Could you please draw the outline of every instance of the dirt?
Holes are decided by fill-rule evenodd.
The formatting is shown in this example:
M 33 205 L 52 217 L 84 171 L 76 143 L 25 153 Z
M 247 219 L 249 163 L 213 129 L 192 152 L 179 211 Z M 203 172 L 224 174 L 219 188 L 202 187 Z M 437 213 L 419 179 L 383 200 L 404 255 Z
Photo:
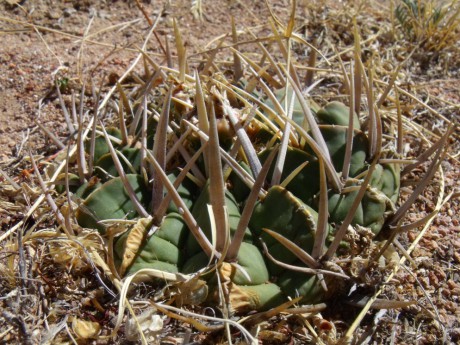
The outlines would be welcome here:
M 0 167 L 18 182 L 23 181 L 22 170 L 31 168 L 27 151 L 47 157 L 56 153 L 59 148 L 41 131 L 38 122 L 64 141 L 68 131 L 54 86 L 56 82 L 69 84 L 63 98 L 68 101 L 71 97 L 71 90 L 80 90 L 82 84 L 107 85 L 108 76 L 121 75 L 136 55 L 149 29 L 148 21 L 134 1 L 71 1 L 54 1 L 50 0 L 24 1 L 5 0 L 0 6 Z M 416 300 L 417 304 L 406 308 L 389 310 L 380 318 L 377 326 L 373 329 L 374 310 L 366 317 L 363 329 L 377 331 L 371 336 L 374 343 L 420 344 L 460 343 L 460 310 L 459 306 L 460 286 L 460 210 L 458 197 L 460 166 L 457 155 L 459 146 L 457 129 L 452 137 L 452 148 L 444 166 L 445 192 L 455 194 L 442 208 L 439 214 L 411 255 L 411 260 L 401 268 L 385 290 L 383 296 L 391 300 Z M 189 1 L 165 1 L 141 1 L 149 20 L 158 22 L 157 37 L 152 37 L 147 46 L 149 53 L 158 57 L 162 56 L 166 37 L 173 41 L 173 17 L 177 20 L 191 60 L 197 65 L 212 39 L 231 33 L 231 16 L 239 28 L 249 27 L 262 34 L 270 13 L 263 2 L 247 2 L 236 0 L 202 1 L 202 19 L 195 18 Z M 460 116 L 460 57 L 458 41 L 435 58 L 424 60 L 424 54 L 415 55 L 402 70 L 406 85 L 400 85 L 439 112 L 439 116 L 432 115 L 412 100 L 407 101 L 408 117 L 438 134 L 446 130 L 447 120 L 459 122 Z M 352 24 L 348 13 L 359 10 L 356 6 L 335 1 L 316 1 L 310 7 L 300 0 L 297 15 L 298 30 L 310 37 L 321 31 L 330 38 L 320 50 L 332 55 L 331 43 L 343 48 L 352 44 Z M 365 38 L 377 33 L 380 25 L 388 26 L 388 1 L 365 4 L 359 18 Z M 386 68 L 390 71 L 397 65 L 391 58 L 402 60 L 406 56 L 397 42 L 385 39 L 375 40 L 375 53 L 394 64 Z M 433 187 L 424 195 L 422 204 L 407 217 L 417 219 L 433 210 L 440 190 Z M 24 210 L 2 208 L 0 236 L 23 217 Z M 14 343 L 8 332 L 17 326 L 4 312 L 0 317 L 0 343 Z M 289 16 L 289 1 L 272 1 L 272 10 L 284 23 Z M 405 247 L 416 238 L 420 230 L 411 230 L 398 239 Z M 336 322 L 338 329 L 346 329 L 347 321 L 342 315 L 329 315 L 329 319 Z M 54 285 L 61 279 L 71 284 L 72 277 L 67 274 L 55 278 Z M 219 59 L 228 59 L 228 51 L 218 54 Z M 301 51 L 299 61 L 306 61 L 307 55 Z M 368 15 L 372 15 L 371 25 L 364 24 Z M 345 61 L 351 55 L 343 54 Z
M 40 146 L 37 151 L 44 150 L 43 133 L 37 128 L 36 121 L 51 128 L 58 134 L 65 130 L 62 126 L 62 115 L 55 97 L 44 100 L 43 108 L 39 110 L 39 101 L 46 98 L 56 80 L 62 78 L 78 82 L 90 77 L 97 78 L 104 74 L 122 73 L 142 44 L 148 28 L 148 23 L 134 2 L 124 1 L 26 1 L 22 2 L 6 1 L 1 4 L 4 33 L 0 50 L 0 61 L 1 65 L 0 82 L 1 116 L 0 127 L 1 161 L 23 154 L 21 144 L 25 138 L 33 136 L 32 142 L 38 142 Z M 233 16 L 249 27 L 262 24 L 261 18 L 267 17 L 268 12 L 263 4 L 246 6 L 241 5 L 237 2 L 203 2 L 203 21 L 194 19 L 189 3 L 177 1 L 153 1 L 149 4 L 144 4 L 149 17 L 154 22 L 161 13 L 158 25 L 158 36 L 162 43 L 153 38 L 149 44 L 149 51 L 161 53 L 160 43 L 164 47 L 165 34 L 172 35 L 172 19 L 176 19 L 179 25 L 190 56 L 200 52 L 211 39 L 228 33 L 231 28 L 229 17 Z M 90 43 L 82 43 L 80 38 L 86 31 Z M 285 13 L 287 7 L 280 3 L 275 9 Z M 32 23 L 36 26 L 36 30 L 29 27 Z

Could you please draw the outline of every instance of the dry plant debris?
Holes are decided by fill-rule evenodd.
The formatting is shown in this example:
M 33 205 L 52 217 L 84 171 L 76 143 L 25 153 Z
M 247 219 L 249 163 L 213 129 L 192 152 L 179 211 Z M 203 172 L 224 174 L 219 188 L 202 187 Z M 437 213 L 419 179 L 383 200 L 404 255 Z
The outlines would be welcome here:
M 2 47 L 2 95 L 6 95 L 2 111 L 11 106 L 19 123 L 30 122 L 23 138 L 2 134 L 2 144 L 15 150 L 2 152 L 0 202 L 0 289 L 1 293 L 0 340 L 6 343 L 121 343 L 134 342 L 173 344 L 190 343 L 245 343 L 257 340 L 263 343 L 395 343 L 456 343 L 460 340 L 459 310 L 460 274 L 458 126 L 460 99 L 456 86 L 459 80 L 458 2 L 402 1 L 347 3 L 323 1 L 311 4 L 299 1 L 292 17 L 286 0 L 270 5 L 197 1 L 183 6 L 170 1 L 132 6 L 120 1 L 113 5 L 126 19 L 122 22 L 103 4 L 76 1 L 54 6 L 8 1 L 1 5 L 9 16 L 0 17 L 7 40 L 21 36 L 58 59 L 39 70 L 12 51 Z M 233 99 L 226 79 L 249 78 L 245 90 L 260 91 L 261 80 L 272 88 L 288 85 L 285 65 L 290 62 L 308 91 L 308 101 L 322 108 L 332 99 L 357 106 L 359 115 L 367 114 L 373 103 L 381 118 L 367 120 L 381 122 L 384 130 L 382 151 L 394 150 L 407 157 L 404 166 L 413 166 L 403 173 L 398 206 L 403 205 L 420 185 L 426 185 L 393 231 L 386 231 L 376 243 L 368 228 L 356 225 L 347 231 L 342 244 L 349 251 L 335 263 L 355 282 L 351 290 L 360 298 L 347 298 L 349 286 L 343 295 L 308 306 L 296 300 L 281 307 L 238 315 L 228 314 L 224 307 L 200 307 L 207 284 L 197 276 L 161 273 L 160 277 L 175 283 L 165 285 L 143 280 L 129 286 L 133 276 L 124 277 L 110 259 L 111 236 L 80 227 L 73 219 L 72 212 L 83 209 L 81 200 L 54 191 L 56 179 L 64 183 L 66 168 L 75 173 L 77 184 L 85 172 L 83 151 L 84 136 L 90 133 L 93 114 L 104 109 L 105 127 L 117 123 L 123 108 L 128 116 L 142 107 L 142 87 L 155 74 L 149 111 L 164 117 L 164 99 L 173 100 L 174 111 L 196 125 L 188 112 L 197 106 L 195 67 L 203 79 L 203 90 L 218 99 L 225 89 L 233 108 L 252 116 L 250 105 Z M 287 60 L 282 60 L 284 38 L 274 36 L 275 31 L 292 39 Z M 118 221 L 106 231 L 116 234 L 131 226 Z M 214 39 L 200 42 L 196 37 L 199 30 L 209 30 Z M 63 55 L 78 55 L 75 64 L 66 68 Z M 231 127 L 221 120 L 219 141 Z M 39 121 L 26 120 L 20 112 L 36 113 Z M 233 30 L 225 9 L 237 14 Z M 49 85 L 38 84 L 35 71 L 49 80 Z M 11 92 L 22 102 L 22 109 L 18 109 Z M 126 39 L 123 44 L 114 44 L 121 33 Z M 64 54 L 52 48 L 66 50 L 69 43 L 74 48 Z M 2 132 L 7 132 L 7 123 L 2 114 Z M 153 147 L 152 153 L 157 160 L 160 149 Z M 384 240 L 393 243 L 383 252 Z M 164 302 L 180 300 L 178 307 Z M 51 120 L 45 126 L 40 122 L 43 117 Z M 302 38 L 318 49 L 300 43 Z M 372 264 L 379 251 L 385 254 Z M 207 89 L 213 83 L 222 89 Z M 279 104 L 287 111 L 289 102 Z M 61 106 L 69 110 L 65 118 Z M 127 142 L 137 139 L 121 136 Z M 258 142 L 256 149 L 268 144 Z M 80 25 L 84 17 L 88 27 Z M 38 115 L 33 105 L 39 103 Z M 98 176 L 88 181 L 96 184 Z M 126 261 L 124 270 L 133 263 Z M 204 138 L 196 135 L 197 143 Z M 360 276 L 366 267 L 368 274 Z M 259 76 L 250 73 L 251 67 Z

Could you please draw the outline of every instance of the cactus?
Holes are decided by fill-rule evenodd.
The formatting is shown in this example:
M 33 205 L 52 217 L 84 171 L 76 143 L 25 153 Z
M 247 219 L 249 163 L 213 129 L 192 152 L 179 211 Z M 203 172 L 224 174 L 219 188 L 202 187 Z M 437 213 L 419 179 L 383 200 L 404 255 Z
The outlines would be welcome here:
M 304 264 L 297 254 L 269 234 L 265 229 L 276 232 L 286 239 L 295 243 L 307 253 L 312 253 L 317 233 L 320 185 L 320 158 L 307 143 L 304 148 L 288 147 L 285 152 L 286 159 L 281 176 L 282 185 L 274 185 L 267 190 L 265 196 L 259 198 L 249 219 L 235 262 L 223 260 L 216 272 L 228 286 L 230 306 L 234 312 L 241 313 L 250 310 L 266 310 L 300 294 L 302 303 L 312 303 L 323 300 L 332 294 L 334 289 L 323 290 L 320 280 L 333 281 L 330 276 L 319 278 L 316 274 L 286 270 L 279 263 L 300 267 Z M 147 268 L 173 273 L 181 272 L 191 274 L 212 265 L 196 238 L 190 233 L 181 208 L 171 202 L 160 219 L 146 219 L 129 230 L 116 240 L 114 250 L 119 273 L 125 275 Z M 94 190 L 84 199 L 82 208 L 77 211 L 77 220 L 81 226 L 96 229 L 104 234 L 107 228 L 98 221 L 106 219 L 135 219 L 140 217 L 128 193 L 116 166 L 118 161 L 137 198 L 145 209 L 150 209 L 152 201 L 151 186 L 141 174 L 142 153 L 139 148 L 116 145 L 116 155 L 111 151 L 107 140 L 102 137 L 96 137 L 95 174 L 106 182 L 93 186 Z M 351 223 L 367 227 L 377 234 L 381 229 L 387 216 L 393 210 L 399 187 L 399 172 L 397 166 L 389 164 L 383 165 L 377 164 L 369 184 Z M 360 185 L 361 181 L 358 177 L 364 175 L 369 163 L 366 159 L 368 147 L 367 135 L 359 129 L 359 121 L 355 113 L 353 117 L 353 144 L 350 162 L 349 177 L 340 193 L 331 189 L 328 196 L 329 222 L 337 225 L 344 220 L 358 192 L 355 187 Z M 348 125 L 349 109 L 341 103 L 333 102 L 315 112 L 319 130 L 327 146 L 334 169 L 338 173 L 344 163 Z M 209 181 L 200 189 L 190 179 L 184 179 L 178 185 L 177 192 L 208 240 L 213 242 L 213 227 L 210 222 L 212 218 L 207 205 L 211 204 L 211 190 Z M 251 189 L 245 185 L 239 172 L 233 171 L 224 198 L 228 217 L 229 241 L 234 237 L 241 220 L 241 214 Z M 207 299 L 209 303 L 216 301 L 218 288 L 215 274 L 209 273 L 203 276 L 211 289 Z M 256 156 L 263 165 L 275 148 L 262 149 Z M 250 176 L 257 177 L 244 160 L 235 160 Z M 333 226 L 327 225 L 326 229 L 329 240 L 323 245 L 327 247 L 334 235 Z M 171 183 L 175 183 L 180 173 L 165 170 Z M 195 150 L 201 146 L 199 138 L 196 134 L 189 139 Z M 268 177 L 273 174 L 276 163 L 272 162 L 268 168 Z M 153 234 L 147 237 L 147 231 L 154 226 Z M 202 171 L 206 165 L 202 159 L 199 166 Z M 112 129 L 111 133 L 119 138 L 119 132 Z M 209 171 L 203 171 L 203 176 L 209 176 Z
M 400 184 L 400 165 L 390 160 L 398 154 L 382 150 L 382 128 L 379 117 L 372 110 L 364 121 L 344 104 L 333 100 L 321 108 L 302 95 L 291 72 L 286 72 L 285 85 L 277 89 L 270 87 L 256 74 L 257 84 L 241 81 L 237 86 L 217 75 L 184 75 L 186 69 L 183 65 L 180 72 L 146 73 L 143 87 L 131 91 L 132 104 L 126 100 L 125 86 L 119 85 L 120 98 L 128 115 L 120 111 L 121 128 L 92 127 L 103 132 L 81 145 L 85 150 L 79 157 L 89 157 L 95 168 L 85 174 L 82 168 L 73 180 L 82 184 L 73 190 L 83 199 L 75 216 L 80 226 L 97 230 L 113 244 L 116 274 L 125 277 L 146 268 L 152 271 L 187 274 L 206 282 L 209 293 L 203 300 L 210 304 L 227 304 L 228 309 L 236 313 L 245 313 L 251 310 L 263 311 L 298 297 L 297 303 L 317 303 L 338 295 L 351 276 L 335 262 L 338 246 L 344 241 L 348 227 L 366 228 L 375 235 L 395 224 L 407 208 L 395 213 Z M 118 237 L 102 220 L 133 220 L 134 224 Z M 153 96 L 149 88 L 155 75 L 156 95 L 165 95 L 163 100 Z M 281 103 L 294 105 L 285 111 Z M 164 284 L 163 279 L 157 279 L 156 284 Z

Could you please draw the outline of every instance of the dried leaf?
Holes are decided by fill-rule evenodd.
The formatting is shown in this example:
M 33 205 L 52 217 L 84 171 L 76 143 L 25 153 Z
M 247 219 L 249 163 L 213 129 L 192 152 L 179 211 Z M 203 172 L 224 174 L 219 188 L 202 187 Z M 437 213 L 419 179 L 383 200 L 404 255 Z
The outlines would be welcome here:
M 127 236 L 124 248 L 122 260 L 119 270 L 120 275 L 123 276 L 126 271 L 130 266 L 133 262 L 136 257 L 138 251 L 143 242 L 145 237 L 146 231 L 150 223 L 150 219 L 146 218 L 140 218 L 137 222 L 133 227 Z
M 163 320 L 161 316 L 157 314 L 156 308 L 149 308 L 140 315 L 135 318 L 130 318 L 126 325 L 126 336 L 127 340 L 131 341 L 135 341 L 139 340 L 140 336 L 139 331 L 142 331 L 146 340 L 151 342 L 155 341 L 155 338 L 163 328 Z
M 79 339 L 92 339 L 96 338 L 99 334 L 101 330 L 101 328 L 100 324 L 96 322 L 83 320 L 76 318 L 74 318 L 72 322 L 72 329 L 73 331 Z

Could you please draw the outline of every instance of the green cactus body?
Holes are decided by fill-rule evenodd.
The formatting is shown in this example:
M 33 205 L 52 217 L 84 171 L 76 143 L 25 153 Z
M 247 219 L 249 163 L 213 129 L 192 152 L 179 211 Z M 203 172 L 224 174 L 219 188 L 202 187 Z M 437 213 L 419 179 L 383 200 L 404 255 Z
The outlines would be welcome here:
M 187 259 L 185 260 L 183 265 L 181 271 L 186 274 L 191 274 L 196 272 L 205 267 L 209 264 L 209 257 L 203 252 L 201 251 L 191 256 L 187 255 Z M 201 277 L 204 279 L 208 279 L 210 277 Z
M 248 281 L 248 277 L 239 270 L 236 270 L 234 274 L 230 277 L 232 282 L 238 285 L 255 285 L 264 284 L 269 281 L 269 273 L 265 264 L 264 258 L 257 247 L 252 244 L 243 242 L 241 245 L 238 255 L 237 260 L 238 265 L 242 267 L 250 278 Z
M 347 127 L 335 125 L 320 125 L 319 127 L 328 148 L 334 167 L 337 172 L 341 172 L 343 167 L 344 160 L 346 149 L 346 140 L 348 129 Z M 349 174 L 352 178 L 363 170 L 366 164 L 366 153 L 368 149 L 368 140 L 365 134 L 359 130 L 354 130 L 352 151 L 350 163 Z
M 326 143 L 334 167 L 337 172 L 342 171 L 346 149 L 346 143 L 348 130 L 349 116 L 349 108 L 339 102 L 331 102 L 317 112 L 317 116 L 321 133 Z M 364 169 L 366 164 L 366 159 L 368 148 L 368 140 L 366 135 L 360 130 L 360 126 L 358 117 L 354 112 L 353 119 L 353 143 L 349 171 L 349 176 L 354 177 Z M 312 154 L 314 153 L 309 147 L 305 147 L 306 151 Z
M 269 235 L 263 232 L 264 227 L 279 233 L 288 239 L 294 242 L 307 252 L 311 252 L 313 245 L 317 221 L 317 213 L 310 207 L 302 202 L 287 190 L 279 186 L 274 186 L 269 190 L 265 199 L 257 204 L 252 215 L 249 226 L 256 236 L 260 236 L 267 246 L 268 250 L 275 259 L 288 264 L 292 264 L 298 261 L 295 255 Z M 285 270 L 272 262 L 268 262 L 269 271 L 273 275 L 277 275 Z
M 96 162 L 104 155 L 110 152 L 108 145 L 105 138 L 102 136 L 96 136 L 95 141 L 95 150 L 93 160 L 94 158 L 94 162 Z M 107 128 L 107 134 L 112 136 L 118 139 L 122 138 L 121 132 L 118 128 L 110 127 L 111 128 Z M 85 150 L 89 153 L 89 141 L 88 141 L 85 146 Z M 114 145 L 115 147 L 118 145 Z
M 191 209 L 195 199 L 198 189 L 197 185 L 188 178 L 185 178 L 182 182 L 177 189 L 178 193 L 188 209 Z M 177 206 L 171 201 L 167 209 L 167 213 L 176 212 L 174 213 L 179 213 Z M 168 179 L 173 183 L 176 180 L 178 173 L 176 172 L 168 175 Z
M 141 161 L 141 155 L 140 150 L 136 148 L 125 147 L 120 150 L 121 155 L 126 159 L 119 158 L 124 172 L 139 173 Z M 100 159 L 96 162 L 96 166 L 103 170 L 98 170 L 98 175 L 103 178 L 106 177 L 106 173 L 110 175 L 115 177 L 119 175 L 117 170 L 114 164 L 112 156 L 110 153 L 105 153 L 107 154 L 102 155 Z M 131 166 L 130 168 L 126 162 L 127 160 Z M 131 167 L 134 171 L 130 171 Z
M 316 157 L 302 150 L 294 148 L 288 148 L 286 154 L 286 158 L 281 177 L 281 183 L 285 179 L 296 169 L 303 163 L 308 162 L 308 163 L 297 175 L 293 177 L 291 181 L 287 184 L 286 189 L 294 194 L 298 198 L 307 204 L 311 204 L 314 197 L 319 190 L 319 163 Z M 258 156 L 263 164 L 271 151 L 271 150 L 265 150 Z M 274 161 L 270 170 L 267 176 L 272 176 L 275 163 Z
M 188 230 L 181 216 L 175 213 L 170 213 L 164 218 L 160 227 L 156 230 L 154 234 L 150 236 L 140 248 L 138 254 L 126 273 L 133 273 L 143 268 L 150 268 L 175 273 L 180 271 L 184 258 L 184 254 L 181 249 L 184 245 L 188 232 Z M 115 251 L 119 258 L 123 257 L 125 243 L 127 234 L 125 234 L 116 242 Z
M 269 282 L 269 274 L 263 257 L 258 248 L 250 243 L 242 242 L 236 263 L 246 272 L 244 273 L 233 264 L 224 262 L 218 269 L 221 279 L 228 282 L 227 287 L 229 294 L 230 304 L 235 313 L 241 313 L 253 310 L 263 311 L 276 306 L 286 301 L 286 296 L 276 284 Z M 199 253 L 186 260 L 182 269 L 182 273 L 193 273 L 204 267 L 209 263 L 209 258 L 202 252 Z M 206 279 L 212 293 L 208 297 L 208 303 L 215 305 L 219 301 L 217 285 L 217 281 L 214 272 L 202 275 L 201 278 Z
M 137 215 L 134 206 L 125 190 L 121 179 L 117 177 L 105 183 L 99 188 L 92 192 L 83 202 L 84 208 L 79 208 L 76 213 L 76 217 L 79 224 L 83 227 L 97 229 L 102 233 L 105 233 L 105 227 L 97 221 L 108 219 L 134 219 Z M 143 205 L 149 205 L 151 196 L 146 185 L 140 175 L 128 174 L 127 178 L 137 197 Z M 92 212 L 86 212 L 87 208 Z
M 293 298 L 302 296 L 301 303 L 310 304 L 317 303 L 325 299 L 326 294 L 320 283 L 318 276 L 294 271 L 286 271 L 280 275 L 276 283 L 282 290 L 285 294 Z M 327 288 L 333 288 L 330 283 Z
M 250 192 L 250 190 L 248 186 L 244 183 L 236 173 L 232 171 L 229 177 L 228 181 L 230 182 L 231 186 L 231 192 L 237 202 L 240 203 L 244 202 L 248 196 Z M 249 166 L 246 162 L 239 162 L 239 164 L 247 173 L 253 177 L 253 175 Z
M 79 176 L 75 174 L 69 173 L 68 175 L 69 187 L 69 191 L 73 193 L 76 193 L 80 185 L 80 180 Z M 56 180 L 56 186 L 55 188 L 58 193 L 64 193 L 66 189 L 65 184 L 65 175 L 61 173 Z
M 348 127 L 349 121 L 349 108 L 340 102 L 335 101 L 329 103 L 323 108 L 316 113 L 319 123 L 322 124 L 336 125 Z M 353 128 L 359 130 L 360 126 L 359 119 L 355 112 L 353 115 Z
M 306 252 L 311 253 L 314 243 L 318 218 L 315 208 L 320 187 L 320 169 L 318 159 L 308 146 L 303 149 L 288 147 L 281 177 L 281 185 L 272 186 L 264 198 L 256 203 L 235 263 L 219 261 L 219 266 L 209 270 L 200 276 L 210 287 L 209 301 L 216 301 L 218 290 L 216 273 L 226 283 L 232 308 L 238 313 L 254 310 L 265 310 L 285 302 L 288 297 L 302 296 L 302 303 L 316 303 L 330 296 L 334 289 L 332 278 L 325 277 L 330 291 L 325 293 L 317 276 L 286 269 L 264 255 L 259 238 L 267 245 L 268 252 L 274 259 L 287 265 L 306 266 L 292 252 L 263 230 L 269 229 L 278 233 L 296 244 Z M 151 268 L 168 272 L 194 273 L 210 265 L 210 260 L 188 228 L 174 203 L 170 203 L 160 225 L 149 238 L 144 238 L 148 229 L 132 229 L 117 240 L 114 248 L 121 274 L 131 274 L 143 268 Z M 105 234 L 105 227 L 97 222 L 106 219 L 131 219 L 138 216 L 120 178 L 116 169 L 104 137 L 96 137 L 95 165 L 110 174 L 102 177 L 111 179 L 103 184 L 89 183 L 80 187 L 82 195 L 87 195 L 82 207 L 77 210 L 76 216 L 80 226 L 96 229 Z M 381 229 L 387 216 L 392 210 L 397 200 L 400 185 L 398 164 L 377 164 L 366 191 L 351 224 L 369 227 L 376 235 Z M 368 138 L 361 130 L 358 117 L 353 114 L 353 144 L 349 174 L 352 178 L 347 181 L 342 194 L 332 191 L 328 193 L 329 223 L 340 223 L 345 219 L 358 192 L 360 182 L 356 177 L 360 178 L 367 168 Z M 338 102 L 331 102 L 315 113 L 334 166 L 337 172 L 342 171 L 346 147 L 349 117 L 349 108 Z M 209 240 L 212 236 L 208 206 L 211 202 L 209 183 L 200 189 L 187 177 L 176 190 Z M 231 239 L 235 232 L 241 217 L 240 208 L 251 191 L 233 172 L 229 178 L 230 186 L 225 196 Z M 151 202 L 151 190 L 140 173 L 140 149 L 115 145 L 131 164 L 137 174 L 128 174 L 127 178 L 141 204 L 148 210 Z M 294 105 L 293 120 L 300 125 L 304 126 L 304 115 L 297 98 Z M 186 140 L 186 149 L 191 151 L 203 143 L 195 136 Z M 266 149 L 258 153 L 259 160 L 264 163 L 272 149 Z M 266 129 L 267 138 L 257 137 L 262 147 L 274 135 Z M 108 129 L 109 134 L 121 138 L 120 130 Z M 275 93 L 281 101 L 286 92 L 282 89 Z M 241 159 L 237 162 L 251 174 L 249 167 Z M 179 174 L 171 172 L 168 177 L 173 183 Z M 195 165 L 199 168 L 205 168 L 201 157 Z M 295 176 L 291 176 L 303 163 L 307 163 Z M 267 176 L 273 176 L 275 159 Z M 129 171 L 128 165 L 121 159 L 124 170 Z M 149 126 L 154 126 L 157 122 L 149 122 Z M 223 150 L 228 147 L 220 143 Z
M 369 227 L 376 235 L 381 229 L 385 220 L 386 212 L 392 211 L 388 206 L 387 197 L 380 190 L 368 186 L 368 187 L 360 203 L 352 221 L 352 225 L 360 225 L 365 227 Z M 358 188 L 350 192 L 341 194 L 335 193 L 330 193 L 328 206 L 329 206 L 330 221 L 333 222 L 339 223 L 343 221 L 347 215 L 358 193 L 359 184 L 349 181 L 346 187 L 355 186 Z
M 211 234 L 210 217 L 207 206 L 210 202 L 210 191 L 209 184 L 207 184 L 194 204 L 192 209 L 192 213 L 198 224 L 209 239 L 211 239 Z M 240 212 L 236 201 L 230 192 L 226 191 L 225 196 L 231 237 L 232 237 L 238 225 L 240 218 Z M 186 244 L 186 248 L 188 255 L 193 255 L 201 250 L 199 244 L 193 236 L 190 236 Z M 251 241 L 251 234 L 248 228 L 245 235 L 245 241 Z
M 377 164 L 374 170 L 370 183 L 371 185 L 381 191 L 391 200 L 393 204 L 396 204 L 399 195 L 400 181 L 400 173 L 398 164 Z
M 234 312 L 238 314 L 246 313 L 255 310 L 260 311 L 264 311 L 278 306 L 286 301 L 285 295 L 279 286 L 273 283 L 263 283 L 265 284 L 239 286 L 235 284 L 230 285 L 229 290 L 230 304 Z
M 295 95 L 294 105 L 293 107 L 292 118 L 298 125 L 303 126 L 305 118 L 302 107 L 299 100 Z M 285 88 L 274 91 L 274 93 L 277 99 L 284 108 L 286 97 L 286 92 Z M 269 108 L 276 110 L 275 106 L 271 100 L 267 98 L 264 102 Z M 289 89 L 287 97 L 288 106 L 290 106 L 291 99 L 293 91 Z
M 75 193 L 76 196 L 82 199 L 84 199 L 88 197 L 92 192 L 97 190 L 98 189 L 102 186 L 102 184 L 99 179 L 100 178 L 94 177 L 89 181 L 84 183 L 80 186 L 78 188 Z
M 269 273 L 263 257 L 260 251 L 255 245 L 246 242 L 242 242 L 236 262 L 240 268 L 231 263 L 224 262 L 218 269 L 220 275 L 222 280 L 227 282 L 230 304 L 234 312 L 241 313 L 256 310 L 262 311 L 277 306 L 286 301 L 286 296 L 276 284 L 269 282 Z M 205 266 L 209 260 L 204 253 L 200 252 L 185 263 L 183 270 L 186 273 L 192 273 Z M 208 279 L 208 284 L 213 292 L 209 295 L 208 302 L 214 305 L 219 299 L 216 286 L 217 282 L 215 275 L 209 274 L 203 276 Z M 240 270 L 243 269 L 245 273 Z

